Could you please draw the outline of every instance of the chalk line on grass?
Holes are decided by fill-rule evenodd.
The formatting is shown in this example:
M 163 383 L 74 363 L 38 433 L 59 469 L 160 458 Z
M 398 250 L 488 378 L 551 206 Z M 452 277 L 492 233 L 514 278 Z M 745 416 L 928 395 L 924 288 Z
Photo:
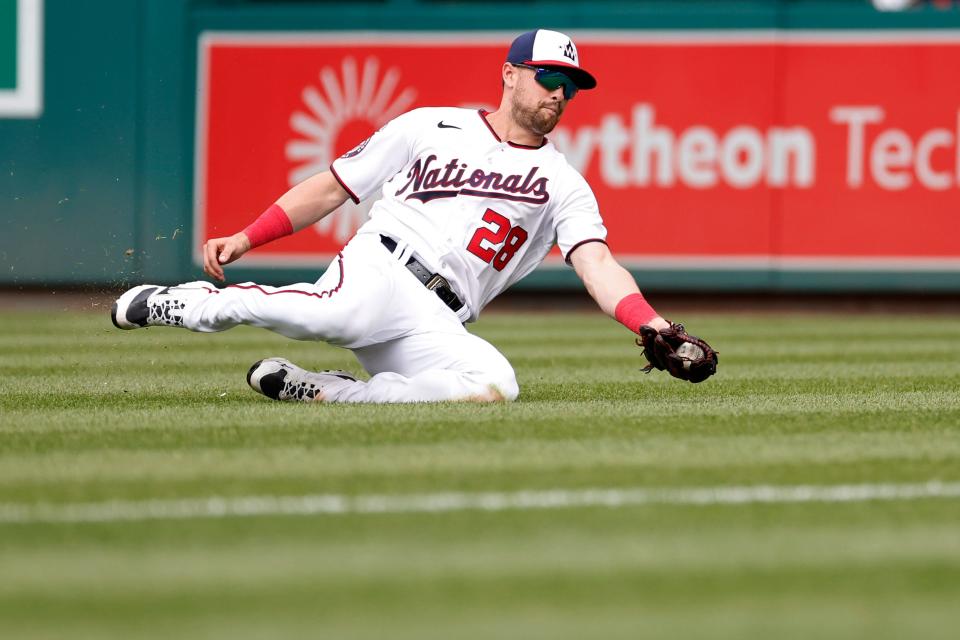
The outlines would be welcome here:
M 926 483 L 900 484 L 796 485 L 723 486 L 694 488 L 630 488 L 531 490 L 512 492 L 459 492 L 412 494 L 354 495 L 321 494 L 297 496 L 253 496 L 192 498 L 188 499 L 112 501 L 81 503 L 0 504 L 0 524 L 10 524 L 106 522 L 268 516 L 312 516 L 321 515 L 437 513 L 465 511 L 496 511 L 598 507 L 614 508 L 649 505 L 692 505 L 696 506 L 792 503 L 830 503 L 951 498 L 960 498 L 960 482 L 931 481 Z

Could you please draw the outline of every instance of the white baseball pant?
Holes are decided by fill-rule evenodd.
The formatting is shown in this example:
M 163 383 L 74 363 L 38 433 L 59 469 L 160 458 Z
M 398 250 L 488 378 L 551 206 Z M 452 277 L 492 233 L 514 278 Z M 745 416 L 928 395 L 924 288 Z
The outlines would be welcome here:
M 377 403 L 515 399 L 519 392 L 513 367 L 493 345 L 466 331 L 458 316 L 404 267 L 409 249 L 401 245 L 391 254 L 381 243 L 378 234 L 359 234 L 352 239 L 317 282 L 274 287 L 243 283 L 191 297 L 184 313 L 184 327 L 199 332 L 218 332 L 242 324 L 268 329 L 297 340 L 320 340 L 352 350 L 371 378 L 346 387 L 326 401 Z

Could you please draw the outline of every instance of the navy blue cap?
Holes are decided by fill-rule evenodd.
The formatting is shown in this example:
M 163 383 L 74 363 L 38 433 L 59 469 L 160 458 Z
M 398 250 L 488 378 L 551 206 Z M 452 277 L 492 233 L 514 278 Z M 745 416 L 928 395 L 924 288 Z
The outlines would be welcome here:
M 512 64 L 522 64 L 532 66 L 558 69 L 567 74 L 580 89 L 591 89 L 597 86 L 595 77 L 580 66 L 577 49 L 571 38 L 563 33 L 542 29 L 538 29 L 521 34 L 514 40 L 509 50 L 506 61 Z

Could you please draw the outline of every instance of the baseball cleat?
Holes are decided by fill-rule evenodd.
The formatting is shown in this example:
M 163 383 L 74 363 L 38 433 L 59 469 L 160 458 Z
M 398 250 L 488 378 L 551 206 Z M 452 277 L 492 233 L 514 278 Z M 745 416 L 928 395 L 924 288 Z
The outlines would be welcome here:
M 350 373 L 339 370 L 331 370 L 316 372 L 305 370 L 282 358 L 267 358 L 253 364 L 247 374 L 247 383 L 256 391 L 272 399 L 282 401 L 319 402 L 324 401 L 325 397 L 357 381 Z
M 198 281 L 170 287 L 146 284 L 129 289 L 116 300 L 111 309 L 111 320 L 117 328 L 127 330 L 150 326 L 183 326 L 183 314 L 189 298 L 199 293 L 208 294 L 216 289 L 206 282 Z

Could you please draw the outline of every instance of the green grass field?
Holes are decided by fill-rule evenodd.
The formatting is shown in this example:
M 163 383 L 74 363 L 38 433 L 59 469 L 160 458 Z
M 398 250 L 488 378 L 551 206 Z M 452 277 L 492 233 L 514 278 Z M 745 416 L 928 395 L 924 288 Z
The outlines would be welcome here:
M 119 332 L 105 315 L 74 312 L 6 312 L 0 316 L 0 634 L 5 638 L 637 638 L 955 638 L 960 628 L 960 498 L 947 496 L 874 500 L 689 504 L 667 500 L 616 506 L 595 506 L 293 515 L 137 517 L 186 499 L 332 495 L 401 497 L 594 489 L 672 491 L 682 488 L 905 485 L 960 482 L 960 321 L 949 316 L 705 315 L 682 318 L 721 351 L 719 375 L 700 386 L 640 373 L 641 358 L 624 329 L 600 315 L 489 315 L 474 330 L 500 347 L 516 366 L 522 394 L 516 404 L 387 406 L 280 405 L 252 393 L 243 381 L 248 365 L 265 356 L 282 355 L 311 368 L 358 368 L 349 352 L 243 328 L 213 336 L 166 329 Z M 71 513 L 102 514 L 92 522 L 67 522 Z

